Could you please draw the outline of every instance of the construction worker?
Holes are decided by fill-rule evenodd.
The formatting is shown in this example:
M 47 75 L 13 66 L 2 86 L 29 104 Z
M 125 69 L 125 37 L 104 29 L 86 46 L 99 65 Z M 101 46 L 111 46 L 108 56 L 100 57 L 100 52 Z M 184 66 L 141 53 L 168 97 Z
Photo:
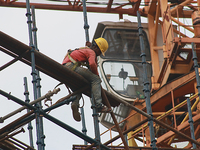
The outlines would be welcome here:
M 97 56 L 102 55 L 100 54 L 104 55 L 108 48 L 108 44 L 106 40 L 105 39 L 100 37 L 94 40 L 94 43 L 86 42 L 87 47 L 84 47 L 74 50 L 66 55 L 62 63 L 64 65 L 68 68 L 74 71 L 82 76 L 91 83 L 91 91 L 95 100 L 95 105 L 97 109 L 97 112 L 110 112 L 111 110 L 102 104 L 101 91 L 101 80 L 98 73 L 97 66 Z M 81 97 L 81 93 L 80 93 L 75 96 L 77 96 L 76 100 L 72 102 L 71 107 L 73 115 L 73 118 L 77 121 L 81 121 L 81 117 L 79 111 L 79 101 Z M 89 65 L 89 69 L 82 67 L 83 63 L 88 63 Z M 76 91 L 78 89 L 72 89 L 72 91 Z M 90 46 L 90 47 L 87 46 L 91 45 Z

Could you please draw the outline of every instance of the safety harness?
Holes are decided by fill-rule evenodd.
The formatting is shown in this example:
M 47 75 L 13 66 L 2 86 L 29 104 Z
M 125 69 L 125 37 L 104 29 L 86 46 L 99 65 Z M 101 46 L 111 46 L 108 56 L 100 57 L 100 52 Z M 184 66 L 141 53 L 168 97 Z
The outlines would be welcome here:
M 89 69 L 90 69 L 89 64 L 89 62 L 85 62 L 75 61 L 70 55 L 73 51 L 82 49 L 86 49 L 90 47 L 80 47 L 82 48 L 77 48 L 74 50 L 69 49 L 67 53 L 64 58 L 64 60 L 67 56 L 74 65 L 71 70 L 75 71 L 73 70 L 75 70 L 77 66 L 82 66 L 80 65 L 85 66 Z M 55 89 L 56 88 L 64 83 L 61 82 L 57 85 L 56 85 Z M 82 95 L 83 103 L 83 105 L 80 107 L 79 105 L 79 108 L 81 108 L 84 106 L 84 99 Z M 69 93 L 71 93 L 71 92 L 68 86 L 66 85 L 65 85 L 67 88 Z
M 69 49 L 67 55 L 64 57 L 68 56 L 69 59 L 74 65 L 71 70 L 75 71 L 73 70 L 75 70 L 77 66 L 86 66 L 89 70 L 89 63 L 87 62 L 75 61 L 70 55 L 73 51 L 83 49 L 90 48 L 88 47 L 83 47 L 73 50 Z

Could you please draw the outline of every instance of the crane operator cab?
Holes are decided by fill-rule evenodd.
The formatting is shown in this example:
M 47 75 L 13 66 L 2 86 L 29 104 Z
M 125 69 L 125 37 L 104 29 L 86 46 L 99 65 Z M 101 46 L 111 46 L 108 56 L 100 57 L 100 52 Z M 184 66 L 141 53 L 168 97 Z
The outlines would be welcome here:
M 102 37 L 106 39 L 109 45 L 109 47 L 105 54 L 105 56 L 101 55 L 98 59 L 98 67 L 101 79 L 102 79 L 102 86 L 110 92 L 120 98 L 129 102 L 132 102 L 137 99 L 144 99 L 143 84 L 143 74 L 142 60 L 140 56 L 141 54 L 140 43 L 138 29 L 138 23 L 128 22 L 99 22 L 93 39 L 100 37 Z M 143 36 L 145 47 L 146 58 L 147 64 L 147 69 L 148 79 L 150 83 L 151 71 L 151 67 L 150 60 L 151 62 L 150 49 L 148 39 L 147 24 L 142 24 L 143 28 Z M 115 114 L 117 119 L 118 123 L 119 122 L 126 118 L 130 111 L 128 107 L 121 105 L 112 109 Z M 101 123 L 108 128 L 114 125 L 112 120 L 110 114 L 102 114 L 100 118 Z M 119 125 L 123 128 L 123 123 Z

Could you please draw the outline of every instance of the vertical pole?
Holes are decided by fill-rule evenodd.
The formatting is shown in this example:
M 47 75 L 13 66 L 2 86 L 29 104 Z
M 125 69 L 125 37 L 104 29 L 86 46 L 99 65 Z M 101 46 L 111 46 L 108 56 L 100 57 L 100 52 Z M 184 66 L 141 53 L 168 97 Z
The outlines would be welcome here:
M 89 26 L 87 22 L 87 15 L 86 4 L 86 0 L 81 1 L 83 2 L 83 9 L 84 23 L 84 27 L 85 31 L 86 41 L 89 41 L 89 30 L 88 32 Z M 87 130 L 85 122 L 84 109 L 82 106 L 81 111 L 82 125 L 82 131 L 86 136 L 87 134 Z M 84 144 L 87 145 L 87 141 L 84 141 Z
M 192 43 L 192 48 L 193 58 L 192 58 L 194 62 L 194 68 L 196 76 L 197 86 L 196 87 L 198 90 L 198 95 L 200 99 L 200 84 L 199 73 L 198 69 L 199 67 L 197 59 L 196 51 L 195 50 L 195 46 L 193 42 Z
M 191 137 L 194 141 L 195 140 L 194 129 L 192 115 L 191 107 L 190 100 L 191 99 L 187 98 L 187 104 L 188 108 L 189 120 L 188 121 L 190 125 Z M 194 143 L 192 143 L 193 147 L 193 149 L 196 149 L 196 144 Z
M 82 124 L 82 132 L 84 135 L 88 135 L 86 134 L 87 132 L 86 126 L 85 123 L 85 119 L 84 110 L 85 109 L 81 108 L 81 112 Z M 84 145 L 87 145 L 87 141 L 84 141 Z
M 30 102 L 28 88 L 27 82 L 27 78 L 25 76 L 24 78 L 24 85 L 25 93 L 24 91 L 25 98 L 25 102 L 29 103 Z M 29 137 L 30 145 L 33 149 L 34 147 L 33 141 L 33 137 L 32 128 L 33 130 L 32 123 L 31 122 L 28 123 Z M 31 110 L 27 109 L 27 113 L 31 112 L 29 111 Z
M 86 0 L 82 0 L 83 4 L 83 8 L 84 20 L 84 27 L 85 31 L 86 41 L 89 41 L 89 30 L 88 32 L 89 26 L 87 20 L 87 15 L 86 4 Z
M 192 44 L 192 49 L 193 59 L 192 57 L 194 64 L 194 68 L 196 76 L 196 80 L 197 84 L 196 88 L 198 89 L 198 95 L 200 99 L 200 86 L 199 71 L 198 69 L 199 67 L 196 53 L 195 48 L 194 42 L 190 43 Z M 193 127 L 193 123 L 192 116 L 190 116 L 190 114 L 189 115 L 189 120 L 191 132 L 191 136 L 194 140 L 195 139 L 194 134 L 194 129 L 192 129 Z M 196 148 L 196 144 L 193 143 L 193 148 Z M 190 113 L 191 109 L 189 110 L 189 107 L 188 109 L 188 113 Z M 189 104 L 190 106 L 190 103 Z
M 149 82 L 147 76 L 146 58 L 146 56 L 144 46 L 143 36 L 142 31 L 141 18 L 139 12 L 137 11 L 138 27 L 139 37 L 140 41 L 141 55 L 140 55 L 142 58 L 143 72 L 144 70 L 143 78 L 144 86 L 144 90 L 146 105 L 147 113 L 152 117 L 149 120 L 149 124 L 148 122 L 150 132 L 151 142 L 151 146 L 153 150 L 154 150 L 158 149 L 156 147 L 156 142 L 154 129 L 153 124 L 153 116 L 151 107 L 150 98 Z
M 33 44 L 32 30 L 31 25 L 32 21 L 31 20 L 30 5 L 29 0 L 26 0 L 26 5 L 27 13 L 26 13 L 29 32 L 29 46 L 31 46 L 32 47 L 31 52 L 31 61 L 32 73 L 31 71 L 32 78 L 33 88 L 34 96 L 34 100 L 38 99 L 37 98 L 37 91 L 36 84 L 37 82 L 36 77 L 37 75 L 35 67 L 35 58 L 34 54 L 35 46 Z M 36 125 L 37 137 L 37 141 L 36 143 L 38 147 L 38 150 L 44 150 L 44 142 L 43 144 L 41 137 L 42 139 L 41 129 L 42 127 L 41 122 L 39 118 L 40 117 L 39 112 L 40 111 L 36 111 Z M 36 105 L 37 109 L 40 109 L 40 107 L 38 103 Z
M 97 150 L 98 150 L 101 148 L 99 147 L 101 142 L 100 138 L 100 134 L 99 125 L 98 115 L 95 105 L 93 93 L 91 92 L 92 93 L 91 98 L 91 102 L 92 106 L 91 107 L 93 110 L 93 116 L 92 114 L 94 122 L 95 137 L 95 138 L 99 145 L 97 146 Z
M 35 47 L 36 48 L 34 49 L 39 51 L 37 43 L 37 29 L 36 25 L 35 12 L 35 8 L 33 5 L 31 8 L 32 14 L 33 28 L 32 27 L 33 37 L 33 42 Z M 41 97 L 41 87 L 40 80 L 41 82 L 40 74 L 38 70 L 36 70 L 37 78 L 36 77 L 37 85 L 36 83 L 37 94 L 37 98 Z M 44 143 L 44 139 L 45 137 L 43 127 L 43 118 L 41 117 L 39 117 L 40 123 L 41 134 L 41 138 L 43 145 L 44 146 L 45 146 Z M 41 110 L 42 108 L 42 104 L 40 100 L 39 105 Z

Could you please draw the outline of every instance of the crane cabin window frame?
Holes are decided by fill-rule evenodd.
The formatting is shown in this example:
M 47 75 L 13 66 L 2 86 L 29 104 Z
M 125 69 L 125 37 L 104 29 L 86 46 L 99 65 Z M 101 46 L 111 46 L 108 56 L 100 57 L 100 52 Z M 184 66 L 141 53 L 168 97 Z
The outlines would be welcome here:
M 109 47 L 105 54 L 105 56 L 101 55 L 98 58 L 100 76 L 103 81 L 103 88 L 107 89 L 110 92 L 123 99 L 127 101 L 133 101 L 136 99 L 144 99 L 143 84 L 143 74 L 141 54 L 139 35 L 138 30 L 137 23 L 129 22 L 102 22 L 98 24 L 93 40 L 94 38 L 102 37 L 106 39 L 109 45 Z M 152 73 L 151 62 L 150 47 L 148 39 L 148 29 L 145 23 L 142 31 L 144 42 L 147 65 L 148 79 L 150 83 L 150 89 L 151 87 L 151 79 Z

